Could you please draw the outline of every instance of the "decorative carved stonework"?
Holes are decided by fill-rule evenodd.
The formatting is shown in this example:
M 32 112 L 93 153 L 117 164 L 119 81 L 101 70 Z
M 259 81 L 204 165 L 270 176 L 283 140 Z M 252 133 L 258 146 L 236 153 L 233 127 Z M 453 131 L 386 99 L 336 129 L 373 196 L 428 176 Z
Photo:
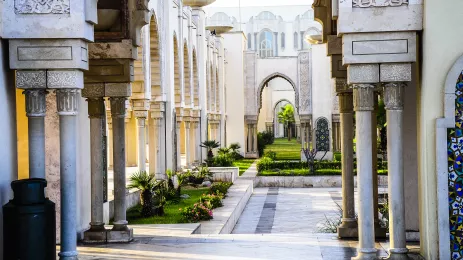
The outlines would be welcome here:
M 245 65 L 245 96 L 246 100 L 245 105 L 245 114 L 250 115 L 257 113 L 257 104 L 255 104 L 256 97 L 257 93 L 256 86 L 256 72 L 255 74 L 256 66 L 256 53 L 252 52 L 245 53 L 246 62 Z
M 28 117 L 44 117 L 46 114 L 46 97 L 47 91 L 44 89 L 35 89 L 31 90 L 27 90 L 23 92 L 25 94 L 26 108 L 26 112 Z
M 352 113 L 353 111 L 354 106 L 353 103 L 353 93 L 351 92 L 344 92 L 339 94 L 338 93 L 340 113 Z
M 46 78 L 46 71 L 33 71 L 21 70 L 17 70 L 16 73 L 16 87 L 20 89 L 42 88 L 42 89 L 46 88 L 47 81 Z
M 60 88 L 83 89 L 83 72 L 78 70 L 70 70 L 68 71 L 47 71 L 47 88 L 57 89 Z
M 407 5 L 409 4 L 409 0 L 353 0 L 353 7 L 367 8 L 370 7 L 381 7 L 396 6 Z
M 95 98 L 89 98 L 87 99 L 88 105 L 88 112 L 89 118 L 103 118 L 106 114 L 106 109 L 104 103 L 104 98 L 102 97 L 99 97 Z
M 335 78 L 336 90 L 337 93 L 350 92 L 352 92 L 352 90 L 348 84 L 347 83 L 347 79 L 345 78 Z
M 78 105 L 80 97 L 80 90 L 76 89 L 57 89 L 56 92 L 57 107 L 58 115 L 63 116 L 70 116 L 77 115 L 78 113 Z
M 388 83 L 384 85 L 384 99 L 386 110 L 403 110 L 404 108 L 404 88 L 406 87 L 406 83 Z
M 126 114 L 126 104 L 127 98 L 125 97 L 111 97 L 110 100 L 111 110 L 111 114 L 112 118 L 125 118 Z
M 15 0 L 15 13 L 18 14 L 70 14 L 70 0 Z
M 373 111 L 374 109 L 374 94 L 373 96 L 375 85 L 371 84 L 354 84 L 353 87 L 354 91 L 353 92 L 353 99 L 354 107 L 355 111 Z
M 298 57 L 299 65 L 299 86 L 300 90 L 299 97 L 295 97 L 297 101 L 299 98 L 299 113 L 304 114 L 310 114 L 312 109 L 311 99 L 312 97 L 312 90 L 311 69 L 310 65 L 311 61 L 311 52 L 301 52 Z

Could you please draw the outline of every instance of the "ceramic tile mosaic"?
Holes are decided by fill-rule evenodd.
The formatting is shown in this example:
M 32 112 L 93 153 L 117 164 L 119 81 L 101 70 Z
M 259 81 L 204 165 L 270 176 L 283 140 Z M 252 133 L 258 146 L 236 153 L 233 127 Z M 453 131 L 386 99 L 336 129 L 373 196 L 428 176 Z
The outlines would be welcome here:
M 329 151 L 330 149 L 329 130 L 328 121 L 324 118 L 320 118 L 322 119 L 317 120 L 316 133 L 316 150 L 319 151 Z
M 450 227 L 450 239 L 452 259 L 463 259 L 463 74 L 461 74 L 456 85 L 455 118 L 456 125 L 455 129 L 448 129 L 448 158 L 449 180 L 449 205 Z

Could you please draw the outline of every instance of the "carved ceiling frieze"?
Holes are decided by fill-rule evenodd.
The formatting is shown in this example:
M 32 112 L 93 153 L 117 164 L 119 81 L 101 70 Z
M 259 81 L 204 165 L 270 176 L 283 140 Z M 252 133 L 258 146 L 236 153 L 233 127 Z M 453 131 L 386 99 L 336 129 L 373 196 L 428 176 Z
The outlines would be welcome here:
M 70 0 L 15 0 L 15 13 L 18 14 L 70 14 Z
M 353 0 L 353 7 L 365 8 L 372 7 L 385 7 L 407 5 L 409 4 L 409 0 Z

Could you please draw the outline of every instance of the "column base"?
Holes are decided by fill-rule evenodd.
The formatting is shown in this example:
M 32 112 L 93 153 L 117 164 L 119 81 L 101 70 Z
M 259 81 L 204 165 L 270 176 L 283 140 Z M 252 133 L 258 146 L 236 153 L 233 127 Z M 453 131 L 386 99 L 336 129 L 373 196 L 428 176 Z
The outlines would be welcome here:
M 253 153 L 249 152 L 251 153 L 246 153 L 245 156 L 245 158 L 250 159 L 257 159 L 259 158 L 259 154 L 256 152 L 257 153 Z
M 390 251 L 390 255 L 389 256 L 387 259 L 394 260 L 407 260 L 411 259 L 408 255 L 409 250 L 406 248 L 392 248 L 388 251 Z
M 66 252 L 62 252 L 58 253 L 59 259 L 62 260 L 78 260 L 78 252 L 76 251 L 70 251 Z
M 103 244 L 107 242 L 107 230 L 103 228 L 104 229 L 94 229 L 92 228 L 85 232 L 84 233 L 84 237 L 82 241 L 83 243 L 88 244 Z
M 133 229 L 129 228 L 126 229 L 128 230 L 111 230 L 107 231 L 107 243 L 128 243 L 132 241 L 133 241 Z
M 375 260 L 379 259 L 377 256 L 377 250 L 374 248 L 365 248 L 363 249 L 358 249 L 358 254 L 356 257 L 350 258 L 353 260 Z

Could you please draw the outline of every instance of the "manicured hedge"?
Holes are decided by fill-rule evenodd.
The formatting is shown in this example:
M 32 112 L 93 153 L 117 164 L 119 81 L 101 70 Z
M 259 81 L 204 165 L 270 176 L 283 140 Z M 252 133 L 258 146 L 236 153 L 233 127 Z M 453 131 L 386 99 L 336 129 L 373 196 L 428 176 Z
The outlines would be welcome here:
M 269 170 L 281 170 L 302 169 L 308 169 L 308 163 L 300 161 L 274 161 L 267 158 L 262 158 L 257 164 L 257 168 L 258 172 Z M 342 166 L 341 162 L 335 161 L 324 161 L 316 163 L 316 168 L 321 170 L 322 169 L 341 170 Z M 378 170 L 387 170 L 387 162 L 378 162 Z M 354 160 L 354 170 L 356 167 L 356 163 Z

